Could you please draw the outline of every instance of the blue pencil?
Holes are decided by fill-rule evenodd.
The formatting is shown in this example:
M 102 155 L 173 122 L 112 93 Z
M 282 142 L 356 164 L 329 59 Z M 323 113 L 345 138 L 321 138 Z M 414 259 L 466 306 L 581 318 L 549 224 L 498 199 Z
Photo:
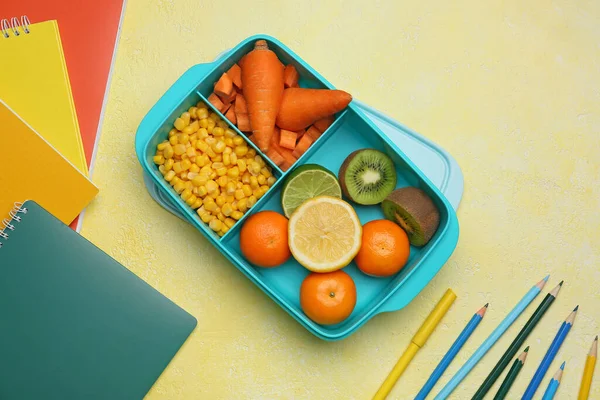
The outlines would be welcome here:
M 554 398 L 560 384 L 560 383 L 566 362 L 563 362 L 561 366 L 554 376 L 550 381 L 548 386 L 541 400 L 551 400 Z
M 464 365 L 458 371 L 434 399 L 435 400 L 445 400 L 470 372 L 472 369 L 497 341 L 527 307 L 535 298 L 540 292 L 548 280 L 549 276 L 547 276 L 532 287 L 485 341 L 480 346 Z
M 415 400 L 424 400 L 455 357 L 474 331 L 484 316 L 488 307 L 488 303 L 481 308 L 481 309 L 476 312 L 447 352 L 435 369 L 425 384 L 415 398 Z
M 522 400 L 530 400 L 532 399 L 549 367 L 565 339 L 573 324 L 579 306 L 577 306 L 569 315 L 562 324 L 534 375 L 525 392 L 522 397 Z

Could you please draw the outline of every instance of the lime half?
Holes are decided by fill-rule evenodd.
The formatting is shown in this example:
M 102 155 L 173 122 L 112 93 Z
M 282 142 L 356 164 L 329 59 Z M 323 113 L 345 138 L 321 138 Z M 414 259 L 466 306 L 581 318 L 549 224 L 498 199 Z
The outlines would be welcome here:
M 335 174 L 323 167 L 316 164 L 305 164 L 295 169 L 287 178 L 283 186 L 281 198 L 282 208 L 286 217 L 290 217 L 295 210 L 306 201 L 315 197 L 324 195 L 333 197 L 342 198 L 342 193 L 341 188 Z

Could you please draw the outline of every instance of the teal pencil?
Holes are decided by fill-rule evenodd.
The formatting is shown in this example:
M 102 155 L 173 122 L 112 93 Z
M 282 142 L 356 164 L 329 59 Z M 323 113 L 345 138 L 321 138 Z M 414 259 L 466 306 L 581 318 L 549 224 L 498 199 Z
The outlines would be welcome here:
M 546 277 L 533 286 L 517 304 L 513 309 L 498 326 L 469 359 L 438 394 L 434 400 L 443 400 L 447 398 L 469 373 L 472 369 L 514 322 L 541 291 L 550 276 Z
M 541 400 L 553 400 L 560 384 L 564 369 L 566 362 L 563 362 L 559 369 L 550 381 L 548 386 Z

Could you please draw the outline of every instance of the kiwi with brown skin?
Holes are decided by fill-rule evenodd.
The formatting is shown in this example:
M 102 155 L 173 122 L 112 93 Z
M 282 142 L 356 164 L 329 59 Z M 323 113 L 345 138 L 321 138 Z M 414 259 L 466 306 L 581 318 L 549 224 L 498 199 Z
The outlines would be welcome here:
M 432 200 L 423 190 L 413 187 L 405 187 L 393 191 L 382 203 L 383 212 L 386 218 L 397 223 L 405 230 L 409 238 L 410 243 L 414 246 L 420 247 L 426 245 L 434 235 L 438 228 L 440 220 L 440 215 L 438 210 Z
M 380 204 L 396 187 L 397 177 L 395 167 L 391 158 L 381 151 L 374 149 L 361 149 L 353 152 L 347 157 L 340 168 L 338 176 L 342 190 L 345 196 L 357 204 L 368 205 Z

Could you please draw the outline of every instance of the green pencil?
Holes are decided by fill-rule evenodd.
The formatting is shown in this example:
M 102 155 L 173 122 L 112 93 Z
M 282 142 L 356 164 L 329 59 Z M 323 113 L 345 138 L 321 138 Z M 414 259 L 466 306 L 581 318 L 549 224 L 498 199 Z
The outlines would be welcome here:
M 501 385 L 498 391 L 493 400 L 503 400 L 507 395 L 512 385 L 516 379 L 526 360 L 529 348 L 529 345 L 514 362 L 505 379 Z
M 471 400 L 483 400 L 485 396 L 510 362 L 531 332 L 554 301 L 564 281 L 561 281 L 553 290 L 548 293 L 518 334 L 500 359 L 481 385 Z

